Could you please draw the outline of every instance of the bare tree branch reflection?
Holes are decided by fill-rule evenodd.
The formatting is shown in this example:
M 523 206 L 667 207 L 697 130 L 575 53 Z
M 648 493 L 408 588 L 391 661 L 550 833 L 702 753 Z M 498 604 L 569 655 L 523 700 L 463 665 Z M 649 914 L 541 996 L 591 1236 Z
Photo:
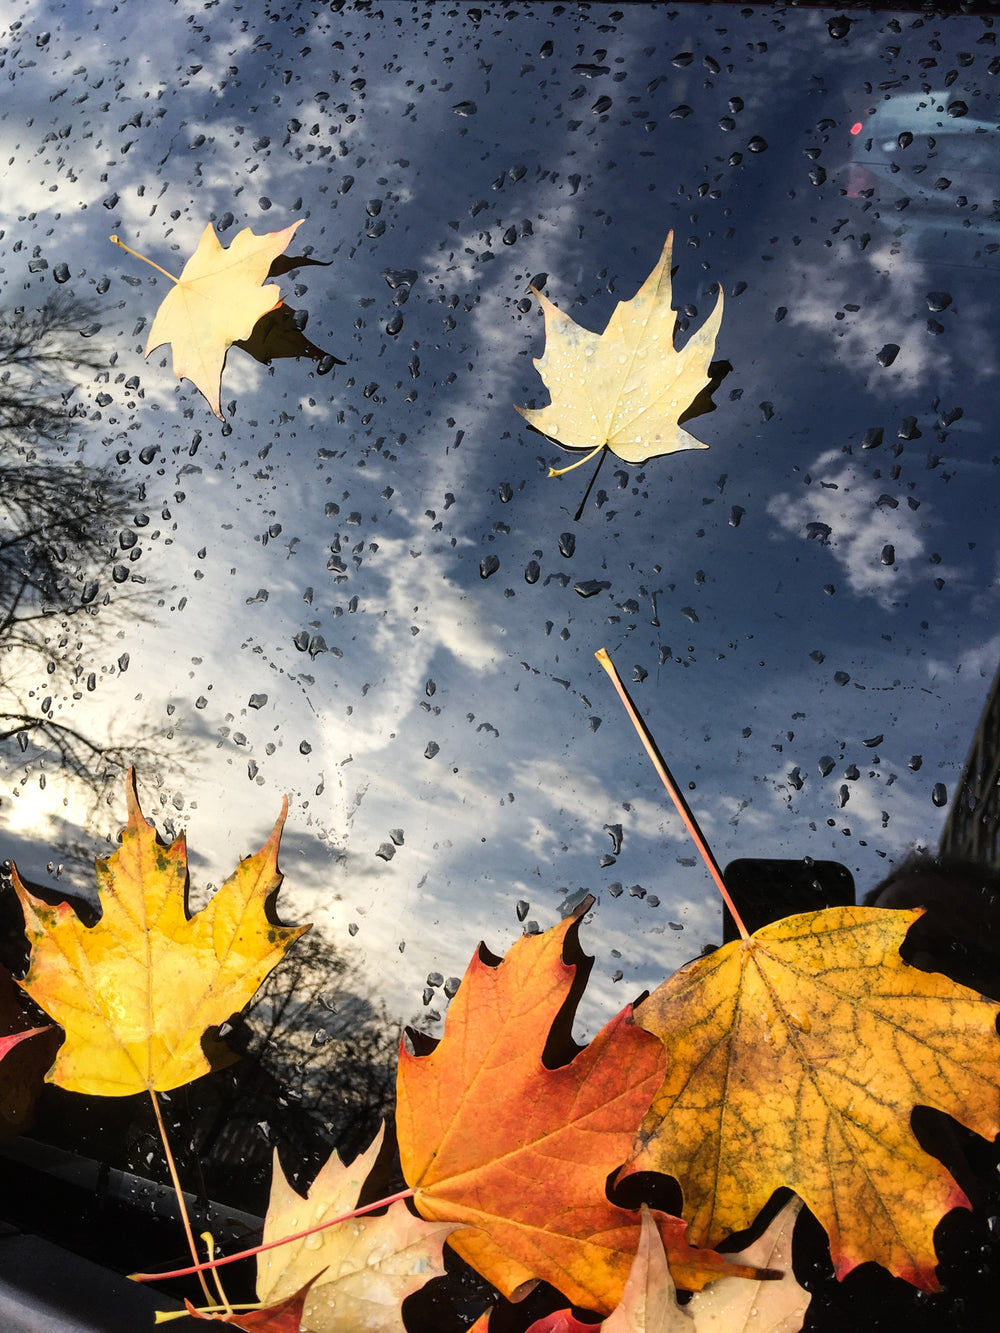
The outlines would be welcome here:
M 272 1142 L 280 1143 L 290 1173 L 311 1178 L 335 1145 L 347 1160 L 368 1145 L 380 1122 L 392 1112 L 398 1032 L 389 1022 L 381 1003 L 369 998 L 346 961 L 314 932 L 300 940 L 261 988 L 251 1008 L 226 1039 L 244 1058 L 225 1072 L 190 1086 L 191 1104 L 183 1119 L 198 1124 L 192 1140 L 207 1196 L 231 1200 L 235 1170 L 269 1181 Z
M 138 758 L 154 762 L 157 731 L 102 738 L 57 716 L 96 686 L 96 673 L 88 670 L 85 653 L 93 650 L 95 635 L 106 640 L 115 618 L 144 619 L 143 602 L 149 594 L 134 566 L 141 553 L 140 533 L 134 524 L 137 494 L 106 469 L 88 464 L 68 451 L 76 433 L 78 410 L 68 407 L 78 382 L 108 368 L 108 351 L 86 337 L 96 326 L 94 309 L 71 296 L 58 294 L 37 308 L 0 312 L 0 742 L 14 740 L 25 755 L 31 743 L 40 748 L 54 770 L 63 770 L 102 795 L 107 779 Z M 128 668 L 124 653 L 111 671 Z

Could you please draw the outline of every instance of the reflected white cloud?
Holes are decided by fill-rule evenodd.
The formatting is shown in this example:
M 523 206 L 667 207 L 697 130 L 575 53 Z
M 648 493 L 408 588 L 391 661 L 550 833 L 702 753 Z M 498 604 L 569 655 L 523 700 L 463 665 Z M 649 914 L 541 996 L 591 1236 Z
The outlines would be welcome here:
M 823 452 L 806 471 L 809 484 L 796 495 L 788 491 L 776 494 L 768 501 L 767 511 L 785 531 L 829 548 L 831 556 L 841 567 L 854 594 L 872 597 L 887 609 L 897 606 L 914 582 L 929 579 L 927 532 L 937 526 L 935 515 L 926 502 L 917 503 L 899 493 L 897 486 L 886 490 L 886 479 L 874 477 L 867 466 L 845 456 L 843 450 L 833 449 Z M 939 566 L 933 571 L 936 578 L 955 572 Z

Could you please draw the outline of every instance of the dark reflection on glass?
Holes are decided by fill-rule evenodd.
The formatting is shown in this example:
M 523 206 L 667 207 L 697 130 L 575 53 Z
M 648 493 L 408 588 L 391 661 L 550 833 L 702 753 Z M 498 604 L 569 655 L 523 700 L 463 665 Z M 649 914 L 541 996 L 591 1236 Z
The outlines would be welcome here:
M 137 515 L 137 490 L 106 467 L 91 466 L 72 456 L 70 447 L 81 429 L 79 413 L 69 407 L 77 375 L 105 371 L 110 353 L 106 344 L 82 336 L 95 325 L 97 309 L 69 295 L 57 294 L 33 309 L 20 307 L 0 315 L 0 659 L 0 742 L 15 742 L 21 754 L 65 770 L 100 794 L 110 772 L 152 754 L 150 743 L 158 731 L 141 728 L 117 742 L 60 716 L 66 697 L 78 699 L 96 687 L 96 674 L 85 651 L 112 630 L 105 621 L 124 610 L 133 623 L 148 617 L 142 601 L 152 592 L 135 565 L 142 553 Z M 130 657 L 124 651 L 115 662 L 119 674 L 126 672 Z

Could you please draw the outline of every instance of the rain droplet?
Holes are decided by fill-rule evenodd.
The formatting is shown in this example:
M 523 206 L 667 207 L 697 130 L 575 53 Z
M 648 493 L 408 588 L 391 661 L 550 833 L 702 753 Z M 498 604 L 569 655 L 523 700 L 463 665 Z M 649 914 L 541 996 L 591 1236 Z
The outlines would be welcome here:
M 899 345 L 891 343 L 886 343 L 877 354 L 876 359 L 879 365 L 883 367 L 888 367 L 892 365 L 898 355 L 900 349 Z

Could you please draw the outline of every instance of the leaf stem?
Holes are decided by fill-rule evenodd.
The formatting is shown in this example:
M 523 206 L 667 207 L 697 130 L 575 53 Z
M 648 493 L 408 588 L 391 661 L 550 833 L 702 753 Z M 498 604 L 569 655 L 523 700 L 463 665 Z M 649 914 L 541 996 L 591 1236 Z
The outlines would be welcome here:
M 602 648 L 595 655 L 602 668 L 607 672 L 636 730 L 651 761 L 716 884 L 742 938 L 747 941 L 750 936 L 726 888 L 720 868 L 693 814 L 661 754 L 653 737 L 637 710 L 606 649 Z
M 122 243 L 117 235 L 110 235 L 109 240 L 130 254 L 153 267 L 176 284 L 179 283 L 179 279 L 175 277 L 153 261 L 133 250 L 129 247 Z
M 214 1267 L 211 1271 L 211 1277 L 218 1294 L 218 1298 L 225 1313 L 232 1314 L 233 1310 L 224 1291 L 218 1272 Z M 215 1249 L 214 1238 L 211 1232 L 203 1232 L 200 1237 L 206 1247 L 210 1260 L 215 1259 Z
M 155 1090 L 149 1089 L 168 1168 L 177 1198 L 183 1227 L 187 1238 L 190 1253 L 194 1261 L 195 1267 L 187 1271 L 192 1273 L 197 1272 L 200 1284 L 207 1301 L 210 1305 L 214 1299 L 200 1267 L 192 1229 L 172 1152 L 169 1143 L 164 1122 Z
M 607 443 L 602 443 L 587 453 L 580 459 L 576 462 L 561 469 L 555 469 L 550 467 L 547 475 L 549 479 L 562 477 L 571 471 L 583 465 L 596 455 L 599 451 L 607 448 Z
M 211 1306 L 199 1308 L 196 1314 L 211 1317 L 220 1314 L 232 1314 L 242 1311 L 257 1311 L 263 1308 L 260 1302 L 247 1302 L 224 1306 Z M 190 1310 L 179 1310 L 177 1311 L 157 1311 L 154 1315 L 154 1324 L 162 1324 L 189 1317 Z
M 241 1259 L 251 1257 L 301 1239 L 342 1222 L 347 1221 L 404 1199 L 414 1197 L 414 1190 L 409 1188 L 402 1191 L 278 1240 L 267 1243 L 204 1263 L 195 1262 L 192 1267 L 161 1273 L 136 1273 L 129 1275 L 131 1280 L 139 1282 L 158 1281 L 187 1276 L 197 1273 L 200 1277 L 205 1271 L 214 1269 Z

